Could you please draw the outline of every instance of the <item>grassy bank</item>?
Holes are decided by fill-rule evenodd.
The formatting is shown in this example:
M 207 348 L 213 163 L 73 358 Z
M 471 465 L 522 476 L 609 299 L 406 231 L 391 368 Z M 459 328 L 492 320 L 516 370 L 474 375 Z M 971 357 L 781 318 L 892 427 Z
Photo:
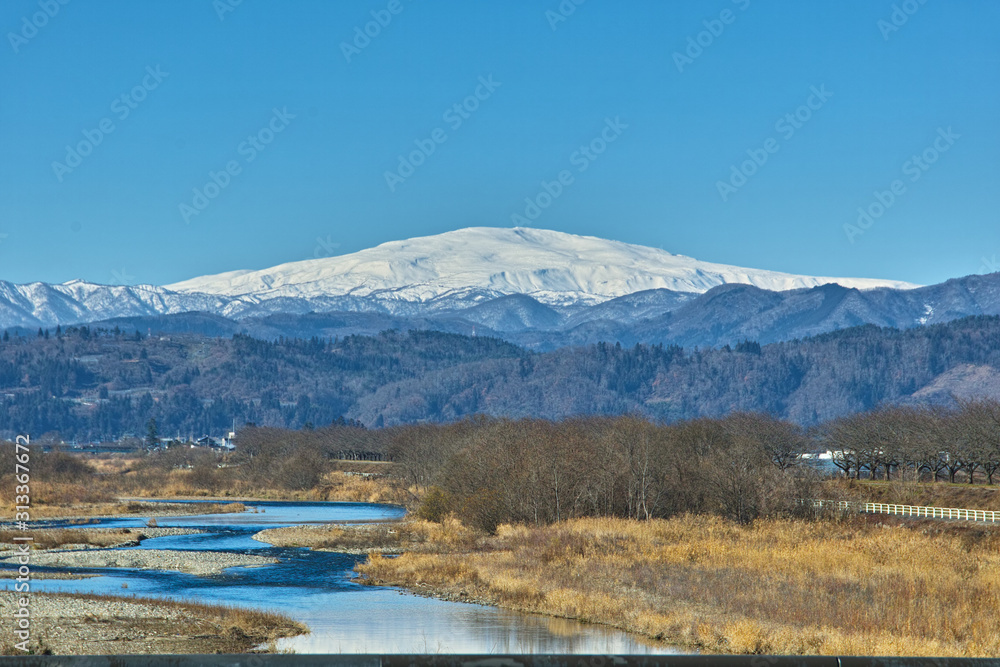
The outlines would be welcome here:
M 265 530 L 254 535 L 254 539 L 280 547 L 307 547 L 319 550 L 327 550 L 345 553 L 400 553 L 404 551 L 416 552 L 427 551 L 438 553 L 442 548 L 462 544 L 471 547 L 477 543 L 477 534 L 453 521 L 441 524 L 418 520 L 393 523 L 366 524 L 349 526 L 325 525 L 283 527 Z
M 842 521 L 767 520 L 746 527 L 713 517 L 689 516 L 667 520 L 580 519 L 537 528 L 502 526 L 495 537 L 476 535 L 452 521 L 434 530 L 419 526 L 412 531 L 422 539 L 399 558 L 385 558 L 375 552 L 356 570 L 371 583 L 396 585 L 452 599 L 474 599 L 509 608 L 602 623 L 688 647 L 724 653 L 987 656 L 1000 655 L 1000 589 L 1000 530 L 936 522 L 904 523 L 860 517 Z
M 990 510 L 1000 510 L 1000 487 L 979 484 L 973 485 L 966 483 L 894 481 L 839 479 L 826 480 L 821 487 L 823 497 L 832 499 L 942 507 Z
M 338 470 L 325 473 L 315 486 L 307 489 L 293 490 L 240 483 L 220 493 L 215 493 L 220 497 L 239 497 L 270 500 L 328 501 L 398 504 L 403 505 L 414 501 L 416 494 L 404 488 L 397 480 L 387 476 L 363 475 L 355 472 Z M 193 491 L 192 496 L 206 493 L 192 484 L 188 488 Z M 177 492 L 182 493 L 185 487 L 181 487 Z
M 145 502 L 130 499 L 104 502 L 50 503 L 32 505 L 31 516 L 35 519 L 80 518 L 80 523 L 86 523 L 86 518 L 103 516 L 134 517 L 238 513 L 246 511 L 246 506 L 240 502 L 189 503 Z M 13 516 L 12 508 L 7 516 Z
M 309 631 L 305 626 L 282 615 L 270 612 L 181 601 L 99 595 L 34 593 L 31 597 L 32 617 L 32 638 L 30 647 L 33 654 L 50 653 L 58 655 L 231 653 L 244 653 L 282 637 L 295 636 Z M 7 617 L 13 611 L 15 593 L 8 592 L 0 595 L 0 606 Z M 0 653 L 7 655 L 23 655 L 7 637 L 0 646 Z
M 101 529 L 70 529 L 56 529 L 34 530 L 29 533 L 33 540 L 28 545 L 33 549 L 50 549 L 71 546 L 86 546 L 102 548 L 138 545 L 144 535 L 139 531 L 126 528 L 109 530 Z M 24 532 L 11 530 L 0 530 L 0 544 L 7 545 L 15 545 L 14 538 L 26 536 Z

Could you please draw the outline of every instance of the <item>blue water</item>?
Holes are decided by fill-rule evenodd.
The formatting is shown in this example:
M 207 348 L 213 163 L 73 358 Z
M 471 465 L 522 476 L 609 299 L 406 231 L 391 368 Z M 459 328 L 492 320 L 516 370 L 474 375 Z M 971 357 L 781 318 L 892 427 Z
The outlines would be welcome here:
M 383 521 L 401 518 L 405 510 L 394 506 L 354 503 L 247 502 L 250 511 L 244 513 L 157 518 L 158 525 L 188 527 L 208 531 L 200 534 L 145 539 L 136 549 L 210 550 L 275 557 L 280 563 L 263 567 L 231 568 L 216 576 L 198 576 L 168 571 L 117 569 L 72 569 L 68 571 L 102 575 L 81 580 L 34 580 L 32 590 L 105 593 L 178 598 L 277 610 L 310 626 L 311 634 L 279 641 L 279 649 L 305 653 L 673 653 L 673 648 L 644 642 L 627 634 L 592 625 L 506 611 L 480 605 L 448 602 L 415 596 L 394 588 L 371 588 L 351 582 L 353 567 L 363 556 L 272 546 L 252 539 L 252 535 L 263 529 L 291 525 Z M 146 518 L 100 519 L 88 525 L 136 528 L 145 526 Z M 45 522 L 52 527 L 68 526 L 65 522 Z M 14 585 L 6 579 L 5 589 Z

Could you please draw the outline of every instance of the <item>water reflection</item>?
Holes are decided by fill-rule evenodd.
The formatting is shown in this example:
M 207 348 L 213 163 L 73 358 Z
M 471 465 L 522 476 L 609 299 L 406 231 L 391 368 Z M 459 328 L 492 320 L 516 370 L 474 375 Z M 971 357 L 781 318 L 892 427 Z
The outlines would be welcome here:
M 312 635 L 281 640 L 278 646 L 304 653 L 590 653 L 607 654 L 672 652 L 661 646 L 646 645 L 623 633 L 563 619 L 557 623 L 557 633 L 552 630 L 552 619 L 471 604 L 453 603 L 408 595 L 392 589 L 379 589 L 356 594 L 343 594 L 334 599 L 322 598 L 305 601 L 297 616 L 313 629 Z

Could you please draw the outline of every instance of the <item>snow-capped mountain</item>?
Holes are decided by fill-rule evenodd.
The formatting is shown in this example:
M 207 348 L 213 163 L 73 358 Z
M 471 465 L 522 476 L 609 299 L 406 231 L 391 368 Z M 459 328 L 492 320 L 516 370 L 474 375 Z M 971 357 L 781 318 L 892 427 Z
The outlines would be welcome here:
M 151 285 L 123 286 L 100 285 L 78 280 L 74 280 L 60 284 L 32 283 L 20 285 L 0 280 L 0 326 L 44 326 L 82 322 L 117 317 L 181 313 L 195 310 L 212 311 L 223 307 L 229 300 L 210 295 L 181 294 Z
M 307 299 L 343 297 L 426 303 L 446 297 L 470 296 L 473 303 L 507 295 L 526 295 L 543 304 L 561 306 L 598 303 L 644 290 L 667 289 L 675 292 L 702 293 L 722 284 L 739 283 L 775 291 L 808 288 L 830 283 L 861 289 L 884 287 L 907 289 L 918 286 L 900 281 L 804 276 L 704 262 L 658 249 L 592 237 L 539 229 L 473 227 L 436 235 L 391 242 L 342 256 L 289 263 L 258 271 L 236 271 L 201 277 L 166 286 L 168 290 L 190 294 L 195 293 L 262 300 L 278 298 Z
M 747 338 L 769 343 L 865 323 L 906 328 L 944 322 L 969 315 L 1000 315 L 1000 274 L 969 277 L 925 288 L 899 281 L 804 276 L 709 263 L 657 249 L 596 238 L 536 229 L 467 228 L 435 236 L 392 242 L 343 256 L 290 263 L 259 271 L 238 271 L 196 278 L 167 286 L 108 286 L 82 282 L 16 284 L 0 281 L 0 327 L 46 327 L 113 320 L 124 327 L 228 335 L 242 330 L 262 337 L 376 333 L 385 329 L 424 329 L 498 336 L 533 347 L 547 348 L 605 340 L 625 342 L 674 342 L 685 345 L 722 345 Z

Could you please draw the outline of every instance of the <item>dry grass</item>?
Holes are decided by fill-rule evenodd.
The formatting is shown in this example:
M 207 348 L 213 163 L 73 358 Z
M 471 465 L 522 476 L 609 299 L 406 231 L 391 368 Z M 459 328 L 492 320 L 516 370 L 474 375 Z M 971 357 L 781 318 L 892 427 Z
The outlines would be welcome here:
M 316 500 L 331 500 L 356 502 L 402 504 L 406 502 L 410 495 L 390 478 L 383 476 L 363 476 L 353 472 L 334 471 L 324 475 L 320 484 L 316 490 Z
M 32 530 L 30 534 L 33 540 L 30 544 L 33 549 L 48 549 L 62 547 L 68 545 L 90 545 L 96 547 L 107 547 L 128 544 L 137 544 L 142 537 L 141 532 L 125 528 L 116 530 L 70 529 Z M 9 530 L 0 530 L 0 543 L 7 544 L 12 544 L 15 537 L 24 536 L 24 532 Z
M 888 503 L 987 510 L 1000 510 L 1000 487 L 980 484 L 970 485 L 966 483 L 920 482 L 853 480 L 838 478 L 823 483 L 824 498 Z
M 102 484 L 92 480 L 81 480 L 77 482 L 49 482 L 33 477 L 31 483 L 31 499 L 34 509 L 43 506 L 63 506 L 81 504 L 97 504 L 115 502 L 116 494 Z M 13 503 L 9 503 L 12 510 Z
M 255 539 L 280 547 L 307 547 L 353 553 L 364 553 L 369 551 L 398 552 L 403 546 L 398 534 L 389 525 L 383 524 L 357 526 L 299 526 L 268 529 L 254 535 Z
M 215 503 L 204 502 L 192 503 L 179 503 L 145 502 L 131 500 L 120 503 L 121 514 L 155 514 L 159 513 L 206 514 L 216 514 L 239 513 L 245 512 L 247 508 L 245 504 L 241 502 Z
M 199 486 L 189 470 L 173 470 L 162 483 L 129 488 L 129 494 L 136 497 L 177 498 L 237 498 L 265 500 L 336 501 L 402 504 L 411 495 L 385 476 L 365 476 L 350 472 L 336 471 L 326 473 L 315 488 L 300 490 L 254 486 L 235 480 L 213 489 L 209 489 Z
M 333 470 L 341 472 L 348 472 L 381 475 L 389 473 L 395 464 L 388 461 L 354 461 L 341 459 L 333 462 Z
M 247 506 L 241 502 L 232 502 L 230 503 L 208 503 L 204 504 L 200 503 L 195 506 L 198 514 L 217 514 L 240 513 L 247 511 Z
M 337 501 L 402 504 L 410 495 L 389 478 L 382 475 L 364 475 L 351 471 L 334 471 L 324 474 L 319 484 L 314 488 L 301 490 L 261 487 L 246 484 L 238 480 L 232 480 L 213 489 L 207 489 L 200 486 L 190 470 L 173 470 L 163 484 L 136 489 L 135 496 L 170 497 L 232 497 L 274 500 Z
M 30 513 L 31 519 L 48 519 L 61 518 L 69 516 L 78 517 L 90 517 L 119 515 L 124 514 L 124 503 L 114 502 L 100 502 L 98 503 L 84 503 L 40 505 L 32 504 Z M 13 507 L 7 509 L 7 516 L 13 516 Z
M 202 514 L 237 513 L 246 511 L 246 506 L 240 502 L 198 503 L 156 503 L 131 500 L 113 502 L 32 505 L 30 513 L 33 519 L 50 519 L 67 517 L 134 516 L 153 515 Z
M 539 528 L 503 525 L 495 538 L 478 538 L 473 549 L 441 543 L 391 559 L 374 554 L 357 570 L 373 582 L 406 586 L 457 597 L 481 599 L 501 606 L 601 623 L 702 650 L 730 653 L 995 656 L 1000 654 L 1000 548 L 1000 530 L 929 522 L 902 525 L 857 518 L 842 522 L 763 521 L 746 528 L 715 518 L 698 516 L 646 522 L 611 519 L 581 519 Z
M 141 463 L 142 458 L 137 456 L 130 456 L 122 454 L 106 454 L 104 455 L 90 455 L 85 458 L 86 462 L 93 468 L 96 473 L 103 474 L 118 474 L 130 469 L 134 468 Z
M 279 547 L 308 547 L 342 552 L 357 553 L 375 552 L 394 553 L 404 550 L 411 552 L 429 551 L 437 553 L 443 549 L 456 550 L 467 550 L 481 545 L 483 538 L 454 519 L 450 519 L 441 524 L 417 520 L 408 522 L 366 524 L 351 526 L 296 526 L 263 530 L 254 537 Z

